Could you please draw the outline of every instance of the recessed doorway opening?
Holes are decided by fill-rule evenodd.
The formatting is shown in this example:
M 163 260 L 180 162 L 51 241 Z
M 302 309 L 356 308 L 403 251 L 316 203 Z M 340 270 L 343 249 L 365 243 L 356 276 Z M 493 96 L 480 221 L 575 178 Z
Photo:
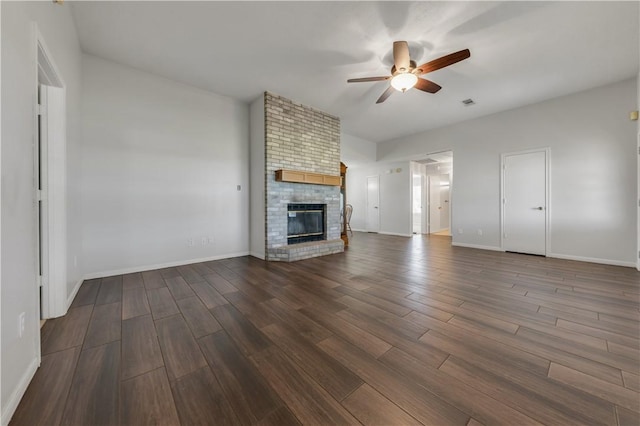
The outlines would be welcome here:
M 453 151 L 444 151 L 425 155 L 423 158 L 412 161 L 412 233 L 417 234 L 429 234 L 445 236 L 451 236 L 451 214 L 452 210 L 451 201 L 453 170 Z

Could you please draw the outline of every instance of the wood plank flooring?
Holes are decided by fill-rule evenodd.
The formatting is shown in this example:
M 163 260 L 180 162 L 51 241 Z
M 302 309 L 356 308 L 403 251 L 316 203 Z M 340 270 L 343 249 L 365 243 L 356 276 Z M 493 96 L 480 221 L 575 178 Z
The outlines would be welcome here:
M 355 233 L 346 253 L 292 263 L 268 263 L 247 256 L 84 282 L 66 317 L 47 321 L 42 330 L 42 364 L 12 419 L 11 425 L 184 424 L 259 424 L 476 425 L 592 424 L 630 426 L 640 425 L 640 274 L 634 269 L 454 247 L 445 236 L 415 236 L 411 238 Z

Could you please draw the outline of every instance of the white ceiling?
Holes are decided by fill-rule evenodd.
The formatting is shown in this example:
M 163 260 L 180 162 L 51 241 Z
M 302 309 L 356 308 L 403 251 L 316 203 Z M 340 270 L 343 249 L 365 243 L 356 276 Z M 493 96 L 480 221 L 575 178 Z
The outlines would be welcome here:
M 636 76 L 639 69 L 639 2 L 202 2 L 73 2 L 72 7 L 83 51 L 165 77 L 248 102 L 267 90 L 339 116 L 344 132 L 372 141 L 379 142 L 543 100 Z M 408 40 L 412 57 L 418 64 L 469 47 L 472 58 L 424 76 L 444 86 L 440 92 L 431 95 L 412 89 L 404 94 L 396 93 L 383 104 L 374 103 L 387 86 L 387 82 L 346 84 L 348 78 L 387 75 L 392 64 L 392 43 L 396 40 Z M 460 101 L 471 97 L 477 104 L 466 108 Z

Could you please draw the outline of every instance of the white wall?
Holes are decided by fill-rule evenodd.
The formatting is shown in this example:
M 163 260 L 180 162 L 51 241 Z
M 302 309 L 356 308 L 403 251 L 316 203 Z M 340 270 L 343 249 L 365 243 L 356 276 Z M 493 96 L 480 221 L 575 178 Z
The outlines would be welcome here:
M 1 233 L 2 237 L 1 272 L 2 287 L 1 350 L 2 373 L 0 390 L 2 425 L 7 423 L 39 362 L 39 329 L 38 296 L 36 284 L 36 234 L 34 200 L 34 108 L 36 101 L 36 60 L 35 39 L 32 24 L 36 22 L 66 85 L 67 113 L 67 163 L 72 164 L 79 156 L 80 148 L 79 127 L 81 54 L 70 9 L 50 2 L 0 2 L 1 11 L 2 75 L 2 148 Z M 68 246 L 69 253 L 78 253 L 80 245 L 80 229 L 75 225 L 81 217 L 76 189 L 71 184 L 67 190 L 68 202 Z M 80 277 L 79 267 L 73 266 L 73 256 L 71 256 L 67 274 L 70 290 Z M 26 313 L 25 333 L 20 340 L 17 336 L 17 317 L 22 312 Z M 77 170 L 72 165 L 68 171 L 69 181 L 75 180 Z
M 83 262 L 86 274 L 93 276 L 133 270 L 151 269 L 157 266 L 249 254 L 249 110 L 248 105 L 232 99 L 177 83 L 88 55 L 83 55 L 83 154 L 82 158 Z
M 347 203 L 353 205 L 353 213 L 350 223 L 353 230 L 366 230 L 366 219 L 367 177 L 379 175 L 380 185 L 379 204 L 380 226 L 380 233 L 408 236 L 412 235 L 411 222 L 411 173 L 409 160 L 399 162 L 375 163 L 349 168 L 347 172 Z
M 454 184 L 452 228 L 467 230 L 484 229 L 481 237 L 474 232 L 454 233 L 452 242 L 498 248 L 500 244 L 499 166 L 501 153 L 540 147 L 551 147 L 550 255 L 628 265 L 636 265 L 636 195 L 638 182 L 636 171 L 636 124 L 629 121 L 628 114 L 637 104 L 637 78 L 617 83 L 570 95 L 384 143 L 378 146 L 378 160 L 383 161 L 411 158 L 430 152 L 452 149 L 454 154 L 455 180 Z
M 637 196 L 638 200 L 637 221 L 637 249 L 636 268 L 640 271 L 640 118 L 637 122 L 637 144 L 638 152 L 637 150 L 638 157 L 636 157 L 637 161 L 637 181 L 638 189 Z M 635 110 L 638 111 L 640 108 L 640 71 L 637 78 L 637 101 Z
M 2 338 L 2 334 L 0 331 L 0 424 L 5 424 L 5 405 L 2 399 L 2 350 L 1 346 Z M 2 242 L 1 234 L 2 236 L 1 225 L 0 228 L 0 320 L 2 317 L 2 254 L 1 248 Z M 1 154 L 2 140 L 1 124 L 2 112 L 2 103 L 0 99 L 0 189 L 2 182 L 2 158 Z M 0 95 L 2 92 L 2 76 L 1 57 L 2 51 L 1 34 L 0 37 Z M 2 8 L 0 4 L 0 33 L 2 26 Z M 0 205 L 0 225 L 2 222 L 2 210 Z
M 341 145 L 340 149 L 341 161 L 348 167 L 353 167 L 375 162 L 377 153 L 377 144 L 373 142 L 351 135 L 342 132 L 340 138 Z
M 250 180 L 251 184 L 250 193 L 250 251 L 251 255 L 264 260 L 265 258 L 266 241 L 265 236 L 266 225 L 265 210 L 265 179 L 266 175 L 265 156 L 265 126 L 264 93 L 257 99 L 250 104 Z

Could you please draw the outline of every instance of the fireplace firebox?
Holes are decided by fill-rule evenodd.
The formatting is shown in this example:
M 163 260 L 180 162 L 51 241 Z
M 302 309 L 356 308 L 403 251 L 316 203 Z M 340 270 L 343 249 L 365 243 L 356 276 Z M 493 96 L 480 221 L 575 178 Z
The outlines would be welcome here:
M 326 221 L 325 217 L 326 213 L 326 204 L 288 204 L 287 212 L 288 216 L 287 237 L 288 244 L 295 244 L 314 241 L 326 240 Z

